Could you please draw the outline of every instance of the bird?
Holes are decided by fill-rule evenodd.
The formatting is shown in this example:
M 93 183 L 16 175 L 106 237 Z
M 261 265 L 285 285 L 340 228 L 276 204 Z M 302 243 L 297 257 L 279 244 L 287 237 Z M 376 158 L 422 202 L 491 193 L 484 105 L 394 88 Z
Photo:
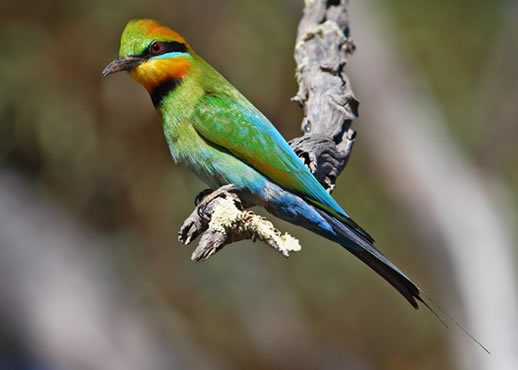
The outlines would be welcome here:
M 152 19 L 134 19 L 126 25 L 121 35 L 119 57 L 107 65 L 103 72 L 104 76 L 127 70 L 131 76 L 148 91 L 152 102 L 162 119 L 164 135 L 173 160 L 186 166 L 212 189 L 231 184 L 242 191 L 254 205 L 261 206 L 274 216 L 309 230 L 339 244 L 361 260 L 395 288 L 417 310 L 419 301 L 429 307 L 422 297 L 420 288 L 381 252 L 374 245 L 374 239 L 349 216 L 306 167 L 272 123 L 246 98 L 217 71 L 193 50 L 183 37 L 168 27 Z

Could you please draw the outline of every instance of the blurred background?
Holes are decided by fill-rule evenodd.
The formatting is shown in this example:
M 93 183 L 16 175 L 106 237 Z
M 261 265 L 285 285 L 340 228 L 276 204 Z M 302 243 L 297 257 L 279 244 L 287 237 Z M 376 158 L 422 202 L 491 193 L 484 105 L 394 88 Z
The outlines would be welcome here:
M 120 33 L 129 18 L 155 17 L 184 35 L 191 45 L 263 111 L 288 139 L 300 135 L 301 110 L 288 100 L 295 95 L 293 49 L 303 0 L 45 1 L 0 1 L 0 369 L 395 369 L 510 369 L 518 362 L 516 259 L 518 188 L 518 40 L 518 9 L 516 1 L 452 1 L 366 0 L 350 2 L 351 34 L 358 47 L 346 68 L 360 103 L 360 117 L 352 126 L 359 133 L 350 163 L 339 180 L 334 195 L 347 211 L 377 239 L 377 245 L 446 311 L 494 352 L 488 356 L 448 320 L 448 330 L 424 308 L 415 312 L 397 292 L 339 246 L 276 219 L 275 225 L 299 238 L 304 250 L 288 259 L 259 243 L 244 242 L 230 246 L 204 264 L 189 260 L 194 246 L 181 246 L 176 238 L 180 225 L 193 208 L 194 196 L 205 187 L 189 171 L 172 164 L 156 113 L 145 90 L 124 73 L 103 80 L 101 70 L 118 55 Z

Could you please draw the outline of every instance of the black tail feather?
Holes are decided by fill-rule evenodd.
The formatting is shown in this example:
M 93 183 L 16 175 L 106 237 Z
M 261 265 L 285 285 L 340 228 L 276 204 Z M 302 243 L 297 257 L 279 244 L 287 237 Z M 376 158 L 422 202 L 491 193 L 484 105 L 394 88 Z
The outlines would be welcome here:
M 333 227 L 335 234 L 325 235 L 326 237 L 339 243 L 375 271 L 402 294 L 413 307 L 418 309 L 418 304 L 416 300 L 421 301 L 420 296 L 420 289 L 398 268 L 386 257 L 377 249 L 373 246 L 369 239 L 365 238 L 364 236 L 331 215 L 322 210 L 317 210 Z
M 414 308 L 419 309 L 418 302 L 422 303 L 445 327 L 448 327 L 443 317 L 452 323 L 486 352 L 490 355 L 490 351 L 478 340 L 429 297 L 415 284 L 397 267 L 377 249 L 372 244 L 369 239 L 365 238 L 362 234 L 352 229 L 324 211 L 317 210 L 333 227 L 335 234 L 329 234 L 324 236 L 339 243 L 375 271 L 402 294 L 406 299 Z M 432 304 L 441 314 L 440 316 L 431 306 Z M 431 303 L 426 302 L 425 299 Z
M 419 308 L 416 300 L 422 301 L 419 295 L 420 291 L 418 287 L 404 275 L 403 275 L 398 271 L 393 269 L 368 252 L 360 250 L 347 249 L 375 271 L 402 294 L 415 309 Z
M 467 336 L 473 341 L 488 354 L 492 354 L 491 353 L 488 348 L 484 345 L 466 329 L 435 302 L 435 301 L 423 292 L 421 291 L 423 297 L 418 297 L 419 301 L 424 304 L 433 315 L 437 317 L 440 322 L 446 327 L 448 326 L 435 310 L 431 308 L 432 304 L 448 321 L 452 323 Z M 424 299 L 428 300 L 430 303 L 429 305 Z

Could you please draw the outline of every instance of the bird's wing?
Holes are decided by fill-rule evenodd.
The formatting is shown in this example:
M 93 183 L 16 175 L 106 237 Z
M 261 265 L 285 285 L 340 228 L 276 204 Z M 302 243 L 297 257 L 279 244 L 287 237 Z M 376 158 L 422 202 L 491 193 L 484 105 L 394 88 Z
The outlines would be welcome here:
M 207 140 L 229 151 L 236 157 L 245 162 L 280 186 L 306 199 L 318 207 L 337 217 L 365 237 L 368 241 L 373 242 L 372 237 L 352 220 L 349 216 L 329 194 L 301 161 L 286 141 L 269 120 L 248 102 L 238 102 L 234 99 L 224 95 L 206 94 L 198 102 L 191 118 L 191 122 L 199 133 Z

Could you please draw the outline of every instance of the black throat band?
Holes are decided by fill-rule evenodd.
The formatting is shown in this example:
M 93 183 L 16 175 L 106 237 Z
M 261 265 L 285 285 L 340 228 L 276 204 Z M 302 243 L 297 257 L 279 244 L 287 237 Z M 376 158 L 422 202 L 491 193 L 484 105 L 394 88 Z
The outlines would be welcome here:
M 163 101 L 163 99 L 181 83 L 181 79 L 176 79 L 172 78 L 166 80 L 162 82 L 157 86 L 151 90 L 150 94 L 153 104 L 156 108 L 160 106 Z

